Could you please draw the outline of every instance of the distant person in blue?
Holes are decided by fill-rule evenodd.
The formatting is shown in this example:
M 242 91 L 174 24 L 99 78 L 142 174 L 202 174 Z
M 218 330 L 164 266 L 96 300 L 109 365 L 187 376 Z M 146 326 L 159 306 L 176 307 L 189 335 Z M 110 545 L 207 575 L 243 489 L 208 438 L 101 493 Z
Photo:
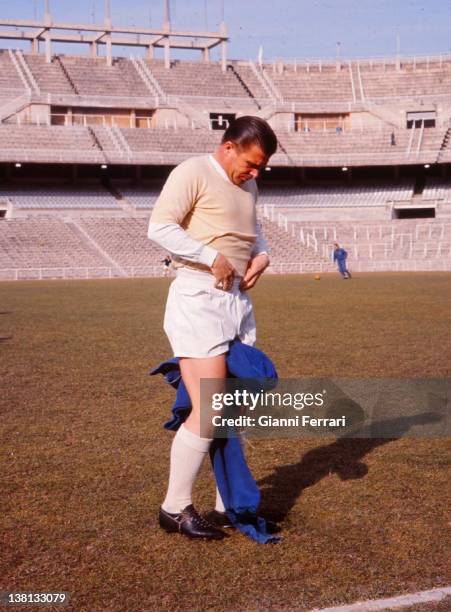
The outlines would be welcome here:
M 350 279 L 351 275 L 347 268 L 346 264 L 346 260 L 348 255 L 346 250 L 340 247 L 338 243 L 334 243 L 333 261 L 337 263 L 339 271 L 343 278 L 344 279 Z

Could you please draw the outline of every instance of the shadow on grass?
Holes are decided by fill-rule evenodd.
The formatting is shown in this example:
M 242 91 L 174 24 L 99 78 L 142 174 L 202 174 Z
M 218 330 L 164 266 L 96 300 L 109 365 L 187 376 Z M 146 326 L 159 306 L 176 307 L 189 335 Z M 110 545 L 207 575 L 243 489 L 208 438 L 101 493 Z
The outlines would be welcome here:
M 296 463 L 279 466 L 274 469 L 273 473 L 258 481 L 258 485 L 263 487 L 261 504 L 262 514 L 273 520 L 280 522 L 284 520 L 304 490 L 318 483 L 323 478 L 335 473 L 343 481 L 347 480 L 364 478 L 368 472 L 368 466 L 361 460 L 368 454 L 376 448 L 397 440 L 407 433 L 413 425 L 417 425 L 437 422 L 443 419 L 443 415 L 429 412 L 407 417 L 401 417 L 378 422 L 360 429 L 327 445 L 315 448 L 309 451 Z

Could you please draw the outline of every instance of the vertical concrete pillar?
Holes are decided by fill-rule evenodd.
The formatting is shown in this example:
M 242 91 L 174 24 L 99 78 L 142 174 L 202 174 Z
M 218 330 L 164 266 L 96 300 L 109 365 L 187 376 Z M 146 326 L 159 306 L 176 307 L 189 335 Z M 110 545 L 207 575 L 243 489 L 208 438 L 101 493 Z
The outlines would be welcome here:
M 45 59 L 46 63 L 51 63 L 52 50 L 51 39 L 51 35 L 49 30 L 46 30 L 45 35 L 44 33 L 45 41 Z
M 106 35 L 105 37 L 106 45 L 106 57 L 108 66 L 112 66 L 112 45 L 111 32 L 112 24 L 110 6 L 110 0 L 105 0 L 105 16 L 104 23 Z
M 112 47 L 111 34 L 112 33 L 108 32 L 105 37 L 106 41 L 106 54 L 107 64 L 108 66 L 112 66 Z
M 46 29 L 44 34 L 45 44 L 45 57 L 46 63 L 51 63 L 51 35 L 50 31 L 51 21 L 51 17 L 49 5 L 49 0 L 45 0 L 45 7 L 44 22 Z
M 223 72 L 226 72 L 227 68 L 227 44 L 226 40 L 222 40 L 221 43 L 221 67 Z M 226 37 L 227 35 L 227 29 L 224 21 L 222 21 L 219 28 L 219 32 L 222 36 Z
M 227 68 L 227 45 L 226 41 L 222 41 L 221 44 L 221 67 L 223 72 L 226 72 Z
M 166 69 L 170 69 L 170 44 L 169 37 L 165 37 L 164 44 L 164 65 Z

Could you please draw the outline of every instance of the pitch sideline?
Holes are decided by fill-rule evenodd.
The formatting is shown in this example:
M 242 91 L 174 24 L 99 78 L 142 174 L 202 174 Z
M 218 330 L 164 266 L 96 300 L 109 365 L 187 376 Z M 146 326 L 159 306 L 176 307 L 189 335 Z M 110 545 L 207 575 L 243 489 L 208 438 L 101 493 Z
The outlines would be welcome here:
M 385 599 L 371 600 L 333 607 L 323 608 L 315 608 L 310 612 L 368 612 L 376 610 L 384 610 L 396 608 L 400 608 L 410 606 L 417 604 L 423 604 L 435 602 L 439 602 L 449 596 L 451 597 L 451 587 L 444 587 L 394 597 Z

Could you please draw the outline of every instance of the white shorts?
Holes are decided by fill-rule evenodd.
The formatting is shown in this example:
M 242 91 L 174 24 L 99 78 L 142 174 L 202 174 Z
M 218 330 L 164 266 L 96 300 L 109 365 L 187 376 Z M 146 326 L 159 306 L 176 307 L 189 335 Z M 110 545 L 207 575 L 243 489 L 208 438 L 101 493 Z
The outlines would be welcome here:
M 181 267 L 177 272 L 177 276 L 170 286 L 164 318 L 164 329 L 171 345 L 175 357 L 205 358 L 227 353 L 230 342 L 237 337 L 245 344 L 254 345 L 256 338 L 256 329 L 252 303 L 247 293 L 241 292 L 239 288 L 240 278 L 235 278 L 233 287 L 229 292 L 214 287 L 215 279 L 213 275 L 200 271 Z

